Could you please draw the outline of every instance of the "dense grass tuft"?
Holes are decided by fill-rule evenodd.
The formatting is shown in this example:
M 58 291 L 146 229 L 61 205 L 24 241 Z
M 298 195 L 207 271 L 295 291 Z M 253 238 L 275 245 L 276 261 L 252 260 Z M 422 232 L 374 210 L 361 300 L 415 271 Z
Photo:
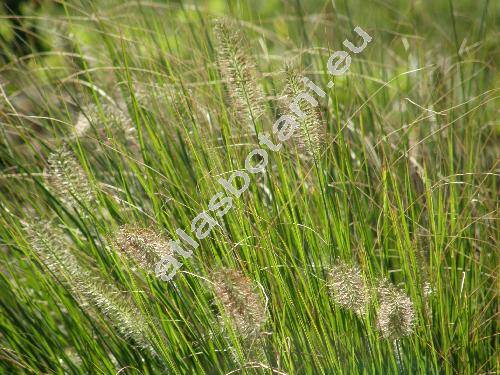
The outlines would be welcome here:
M 0 24 L 0 372 L 59 374 L 173 373 L 376 374 L 492 374 L 498 372 L 498 176 L 499 134 L 497 124 L 498 4 L 491 1 L 248 1 L 171 1 L 66 0 L 19 8 L 25 16 L 13 17 L 6 10 Z M 274 121 L 289 110 L 293 97 L 305 87 L 304 76 L 327 93 L 314 108 L 302 102 L 305 115 L 294 135 L 277 152 L 264 145 L 269 159 L 265 172 L 252 174 L 248 190 L 231 200 L 232 205 L 223 216 L 210 209 L 213 194 L 225 191 L 218 180 L 245 169 L 245 158 L 258 144 L 261 133 L 271 134 Z M 328 73 L 327 60 L 347 39 L 357 46 L 361 40 L 354 26 L 361 26 L 373 39 L 361 53 L 353 55 L 348 73 L 335 77 Z M 179 228 L 194 238 L 192 220 L 205 210 L 213 220 L 213 230 L 195 246 L 178 237 Z M 164 282 L 155 275 L 157 263 L 166 256 L 175 257 L 180 267 L 172 281 Z M 180 255 L 169 241 L 179 239 L 186 253 Z

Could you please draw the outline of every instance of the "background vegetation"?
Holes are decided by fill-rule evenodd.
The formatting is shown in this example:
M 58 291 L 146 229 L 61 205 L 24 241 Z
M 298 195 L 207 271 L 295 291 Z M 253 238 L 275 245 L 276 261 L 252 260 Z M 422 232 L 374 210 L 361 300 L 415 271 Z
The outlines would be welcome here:
M 493 1 L 221 1 L 71 1 L 24 2 L 14 19 L 6 4 L 0 19 L 0 250 L 0 367 L 3 373 L 269 373 L 282 374 L 381 373 L 497 373 L 498 279 L 498 76 L 498 5 Z M 374 38 L 361 54 L 354 56 L 349 73 L 337 79 L 317 112 L 310 112 L 301 132 L 278 153 L 271 153 L 267 172 L 253 177 L 249 188 L 197 249 L 171 283 L 161 282 L 152 272 L 156 259 L 171 252 L 167 243 L 178 227 L 190 231 L 191 221 L 220 189 L 217 179 L 244 167 L 244 158 L 258 144 L 255 132 L 268 131 L 283 111 L 300 73 L 327 90 L 326 60 L 348 38 L 355 41 L 354 26 L 359 25 Z M 248 127 L 247 108 L 233 96 L 236 88 L 262 91 L 261 116 Z M 239 59 L 232 61 L 214 24 L 225 17 L 234 35 L 230 46 Z M 314 151 L 304 147 L 304 137 L 314 135 Z

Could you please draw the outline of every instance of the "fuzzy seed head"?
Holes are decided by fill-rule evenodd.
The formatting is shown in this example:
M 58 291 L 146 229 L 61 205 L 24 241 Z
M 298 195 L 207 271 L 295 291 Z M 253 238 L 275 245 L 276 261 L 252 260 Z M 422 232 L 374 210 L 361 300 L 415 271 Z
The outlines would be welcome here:
M 91 123 L 98 124 L 104 120 L 112 125 L 114 125 L 125 128 L 129 128 L 132 127 L 132 122 L 129 116 L 117 106 L 106 103 L 103 103 L 98 106 L 95 104 L 90 104 L 83 107 L 82 111 Z
M 380 284 L 377 289 L 380 306 L 378 311 L 377 326 L 383 337 L 393 340 L 412 334 L 415 322 L 415 314 L 413 304 L 409 297 L 401 290 L 385 279 Z
M 314 156 L 318 156 L 322 145 L 326 130 L 326 126 L 317 107 L 312 107 L 310 103 L 300 103 L 301 108 L 305 114 L 305 118 L 301 119 L 297 119 L 299 127 L 294 134 L 293 139 L 299 151 L 303 154 L 306 159 Z M 286 105 L 291 104 L 295 97 L 302 92 L 309 92 L 309 90 L 302 81 L 297 69 L 286 64 L 285 68 L 286 76 L 285 99 Z
M 247 121 L 249 125 L 263 114 L 264 110 L 263 101 L 264 96 L 262 89 L 259 84 L 256 65 L 246 47 L 246 42 L 237 24 L 226 19 L 216 21 L 215 27 L 215 31 L 218 43 L 218 63 L 220 67 L 222 77 L 226 79 L 230 98 L 237 112 L 243 114 L 242 118 Z M 253 125 L 249 127 L 253 130 Z
M 60 199 L 63 204 L 70 207 L 78 207 L 82 204 L 88 204 L 93 200 L 94 195 L 87 175 L 75 157 L 66 147 L 62 147 L 49 155 L 48 162 L 48 166 L 45 171 L 46 179 L 47 184 L 51 187 L 52 192 Z
M 118 290 L 114 284 L 108 283 L 101 278 L 94 275 L 85 279 L 80 277 L 73 280 L 73 289 L 81 298 L 83 307 L 87 308 L 91 307 L 95 307 L 105 315 L 109 321 L 122 337 L 133 340 L 137 345 L 155 355 L 155 352 L 149 341 L 150 331 L 148 324 L 144 316 L 129 297 L 124 293 Z
M 132 260 L 142 268 L 150 272 L 155 272 L 156 264 L 166 255 L 173 256 L 173 250 L 168 239 L 159 232 L 148 228 L 142 228 L 126 225 L 119 228 L 114 240 L 115 246 L 123 256 Z
M 156 354 L 149 342 L 149 328 L 147 322 L 141 312 L 127 296 L 116 288 L 114 284 L 107 281 L 78 261 L 76 257 L 69 249 L 69 244 L 65 239 L 63 231 L 59 228 L 45 221 L 39 221 L 35 223 L 29 223 L 25 226 L 31 246 L 42 262 L 68 289 L 82 308 L 86 310 L 96 308 L 104 314 L 119 333 L 123 337 L 132 339 L 136 344 L 154 354 Z
M 83 137 L 91 128 L 93 126 L 97 129 L 99 137 L 104 138 L 109 136 L 103 129 L 105 124 L 111 132 L 113 138 L 123 140 L 128 146 L 135 146 L 137 143 L 136 134 L 136 130 L 130 117 L 126 112 L 119 108 L 119 106 L 106 103 L 103 103 L 98 106 L 94 103 L 83 106 L 74 128 L 74 131 L 77 137 Z
M 82 270 L 74 254 L 69 249 L 69 245 L 66 240 L 66 236 L 60 227 L 56 226 L 45 220 L 34 221 L 25 224 L 25 229 L 27 233 L 27 237 L 34 251 L 43 264 L 51 271 L 53 275 L 59 278 L 63 282 L 75 275 L 81 274 Z
M 262 299 L 249 278 L 243 275 L 240 271 L 233 269 L 221 269 L 215 273 L 212 280 L 214 284 L 212 287 L 217 300 L 223 308 L 224 317 L 220 317 L 223 325 L 225 320 L 231 322 L 234 330 L 241 335 L 242 339 L 252 341 L 256 339 L 261 333 L 266 321 L 266 316 L 265 305 Z
M 83 112 L 79 112 L 77 120 L 75 124 L 74 130 L 77 137 L 81 137 L 89 130 L 91 126 L 90 122 Z
M 434 290 L 431 283 L 429 281 L 425 281 L 423 285 L 423 296 L 426 298 L 428 298 L 433 294 Z
M 356 266 L 352 266 L 339 260 L 336 264 L 331 267 L 328 276 L 328 288 L 333 299 L 336 303 L 360 316 L 364 316 L 370 298 L 368 289 L 365 284 L 361 270 Z

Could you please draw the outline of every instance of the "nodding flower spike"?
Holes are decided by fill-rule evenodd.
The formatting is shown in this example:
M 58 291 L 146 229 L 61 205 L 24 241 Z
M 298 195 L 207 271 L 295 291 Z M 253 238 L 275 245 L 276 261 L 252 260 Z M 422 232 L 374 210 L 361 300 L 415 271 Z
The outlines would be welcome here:
M 255 287 L 249 278 L 245 276 L 238 270 L 224 268 L 215 272 L 212 279 L 213 283 L 212 287 L 217 300 L 222 307 L 225 320 L 230 322 L 237 333 L 241 335 L 243 339 L 254 339 L 261 334 L 266 321 L 266 307 L 259 293 L 255 291 Z
M 112 283 L 104 279 L 96 272 L 81 264 L 71 250 L 64 233 L 60 228 L 44 220 L 25 224 L 25 229 L 28 235 L 29 242 L 41 261 L 51 272 L 71 293 L 82 309 L 88 310 L 94 307 L 103 313 L 120 334 L 123 337 L 132 339 L 137 345 L 155 355 L 155 351 L 149 342 L 150 332 L 146 319 L 132 301 Z

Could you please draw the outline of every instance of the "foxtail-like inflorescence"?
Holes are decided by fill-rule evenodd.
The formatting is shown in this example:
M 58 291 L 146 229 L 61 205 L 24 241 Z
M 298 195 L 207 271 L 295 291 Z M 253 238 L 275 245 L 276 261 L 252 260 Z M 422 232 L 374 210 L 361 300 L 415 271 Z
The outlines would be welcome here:
M 106 103 L 102 103 L 98 105 L 92 103 L 82 107 L 81 115 L 84 114 L 85 118 L 91 122 L 96 124 L 100 123 L 104 121 L 116 126 L 122 127 L 127 129 L 133 126 L 131 119 L 128 115 L 116 105 Z
M 27 233 L 27 237 L 34 251 L 39 259 L 52 274 L 65 284 L 73 277 L 82 273 L 82 270 L 75 256 L 70 250 L 65 240 L 66 236 L 61 228 L 50 223 L 44 220 L 33 221 L 25 224 L 24 227 Z
M 351 265 L 339 260 L 329 269 L 327 285 L 333 300 L 338 304 L 344 308 L 352 311 L 358 315 L 361 316 L 365 315 L 370 301 L 370 292 L 366 284 L 360 269 L 356 265 Z
M 216 21 L 215 26 L 215 31 L 218 43 L 217 49 L 218 53 L 218 62 L 222 77 L 226 82 L 228 87 L 229 95 L 236 111 L 242 114 L 242 118 L 247 121 L 250 126 L 251 130 L 254 130 L 253 123 L 263 114 L 264 110 L 263 100 L 264 96 L 258 80 L 258 74 L 255 63 L 246 47 L 246 41 L 236 23 L 226 19 L 221 19 Z
M 69 249 L 69 245 L 65 239 L 65 235 L 61 229 L 45 221 L 24 224 L 30 244 L 40 260 L 63 285 L 70 291 L 82 308 L 87 309 L 95 307 L 103 313 L 120 334 L 123 337 L 132 339 L 136 344 L 154 354 L 154 350 L 149 342 L 150 333 L 147 321 L 141 312 L 125 294 L 118 290 L 113 283 L 108 282 L 79 262 L 76 257 Z
M 73 279 L 73 288 L 77 294 L 82 295 L 87 306 L 97 307 L 107 318 L 110 322 L 117 330 L 121 336 L 132 340 L 139 346 L 154 355 L 157 355 L 150 342 L 150 329 L 144 316 L 127 295 L 117 289 L 114 284 L 108 283 L 96 276 L 85 280 L 80 277 Z
M 46 182 L 50 186 L 51 190 L 60 200 L 64 204 L 69 207 L 78 207 L 82 204 L 88 204 L 93 200 L 94 196 L 93 191 L 86 173 L 73 154 L 65 147 L 62 147 L 49 155 L 48 162 L 48 166 L 45 170 Z
M 308 103 L 304 103 L 301 108 L 305 114 L 305 117 L 297 119 L 299 127 L 295 132 L 293 138 L 295 145 L 305 158 L 309 158 L 313 156 L 318 156 L 322 145 L 326 130 L 325 124 L 317 107 L 313 107 Z M 296 68 L 288 64 L 285 67 L 286 80 L 285 95 L 285 101 L 288 106 L 296 96 L 301 92 L 306 91 L 306 87 L 299 74 Z
M 223 328 L 227 328 L 228 323 L 237 335 L 238 334 L 248 355 L 253 356 L 263 354 L 262 339 L 263 329 L 267 319 L 266 312 L 266 307 L 264 302 L 251 280 L 238 270 L 234 269 L 223 268 L 215 272 L 211 280 L 214 294 L 219 305 L 222 309 L 220 318 L 220 322 Z
M 393 340 L 399 339 L 413 333 L 415 322 L 415 313 L 412 301 L 405 293 L 387 280 L 383 280 L 378 285 L 377 290 L 379 305 L 377 316 L 377 327 L 383 337 Z
M 114 241 L 115 246 L 123 256 L 133 261 L 142 268 L 149 272 L 155 272 L 155 268 L 158 262 L 166 255 L 173 255 L 173 251 L 168 239 L 158 231 L 148 228 L 142 228 L 129 225 L 125 225 L 120 227 L 115 236 Z
M 100 137 L 107 137 L 102 125 L 104 124 L 108 125 L 111 132 L 115 138 L 122 139 L 133 146 L 137 143 L 134 124 L 127 112 L 122 110 L 118 105 L 114 105 L 107 103 L 102 103 L 99 105 L 92 103 L 82 107 L 74 127 L 74 132 L 77 137 L 82 137 L 88 132 L 92 125 L 96 126 Z

